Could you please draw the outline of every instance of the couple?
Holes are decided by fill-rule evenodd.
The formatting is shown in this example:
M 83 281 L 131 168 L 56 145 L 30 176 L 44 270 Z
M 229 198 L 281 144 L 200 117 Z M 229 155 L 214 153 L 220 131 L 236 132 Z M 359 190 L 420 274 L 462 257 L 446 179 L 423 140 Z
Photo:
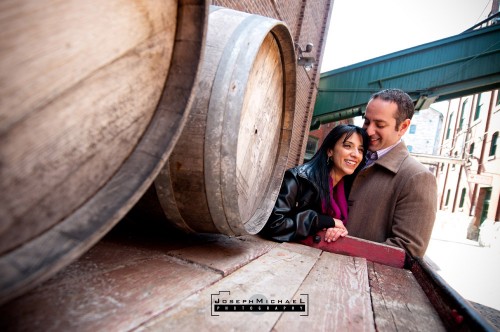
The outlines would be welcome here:
M 309 162 L 286 171 L 280 191 L 271 215 L 262 231 L 263 235 L 278 241 L 300 240 L 321 230 L 326 230 L 324 241 L 331 242 L 348 234 L 357 237 L 401 247 L 414 257 L 423 257 L 429 242 L 435 218 L 437 206 L 437 187 L 435 177 L 421 164 L 410 156 L 406 146 L 401 139 L 409 127 L 414 111 L 413 102 L 407 94 L 398 89 L 387 89 L 374 94 L 367 104 L 363 129 L 352 125 L 338 125 L 328 134 L 320 148 Z

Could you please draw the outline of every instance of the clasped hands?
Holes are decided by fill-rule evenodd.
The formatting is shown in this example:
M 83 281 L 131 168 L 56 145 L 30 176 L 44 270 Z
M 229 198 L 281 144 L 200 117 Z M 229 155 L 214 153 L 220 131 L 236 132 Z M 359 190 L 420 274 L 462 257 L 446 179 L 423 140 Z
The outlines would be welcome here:
M 334 227 L 326 228 L 322 229 L 326 231 L 324 241 L 330 243 L 328 242 L 333 242 L 337 240 L 340 237 L 345 237 L 348 233 L 348 232 L 342 221 L 338 219 L 333 218 L 334 222 Z

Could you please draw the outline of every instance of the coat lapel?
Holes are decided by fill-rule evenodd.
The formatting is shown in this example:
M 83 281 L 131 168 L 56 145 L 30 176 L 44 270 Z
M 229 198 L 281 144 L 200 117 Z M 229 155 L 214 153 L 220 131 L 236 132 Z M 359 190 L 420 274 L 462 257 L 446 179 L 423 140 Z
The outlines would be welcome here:
M 375 164 L 383 167 L 394 173 L 398 172 L 405 159 L 409 157 L 409 153 L 407 147 L 403 141 L 398 144 L 386 154 L 381 157 L 380 159 L 376 160 Z

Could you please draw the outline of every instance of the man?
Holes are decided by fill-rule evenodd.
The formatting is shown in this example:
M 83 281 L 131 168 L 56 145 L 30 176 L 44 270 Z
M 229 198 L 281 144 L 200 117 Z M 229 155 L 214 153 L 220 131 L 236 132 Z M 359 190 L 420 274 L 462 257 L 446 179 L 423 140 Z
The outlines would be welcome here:
M 366 165 L 354 180 L 348 199 L 349 213 L 347 228 L 349 235 L 401 247 L 414 256 L 423 257 L 429 242 L 436 214 L 437 204 L 437 186 L 435 177 L 427 168 L 410 156 L 406 146 L 401 139 L 409 127 L 414 110 L 413 102 L 407 94 L 397 89 L 387 89 L 374 94 L 368 102 L 363 126 L 370 138 Z

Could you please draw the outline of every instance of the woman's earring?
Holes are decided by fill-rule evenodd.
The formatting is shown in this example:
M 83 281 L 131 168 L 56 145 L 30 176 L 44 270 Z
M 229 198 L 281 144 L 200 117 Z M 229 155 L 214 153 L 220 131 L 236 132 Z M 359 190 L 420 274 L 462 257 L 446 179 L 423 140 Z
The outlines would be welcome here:
M 327 163 L 326 161 L 327 166 L 329 166 L 331 161 L 331 156 L 328 156 L 327 159 Z

